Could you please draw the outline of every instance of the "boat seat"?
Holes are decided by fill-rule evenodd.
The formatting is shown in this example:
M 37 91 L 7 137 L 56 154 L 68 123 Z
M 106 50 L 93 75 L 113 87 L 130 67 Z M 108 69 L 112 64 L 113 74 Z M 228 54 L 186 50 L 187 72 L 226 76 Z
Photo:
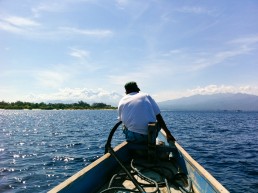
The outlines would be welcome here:
M 147 145 L 146 143 L 139 144 L 141 143 L 136 143 L 128 142 L 128 146 L 129 150 L 134 158 L 144 158 L 148 160 L 149 162 L 154 163 L 158 160 L 161 159 L 168 159 L 169 154 L 172 152 L 173 155 L 176 155 L 177 151 L 176 147 L 174 146 L 166 146 L 163 144 L 156 144 L 156 138 L 158 134 L 159 128 L 158 130 L 158 126 L 156 122 L 152 123 L 149 123 L 148 126 L 148 141 Z
M 152 122 L 148 124 L 148 151 L 147 149 L 148 155 L 148 161 L 152 162 L 156 162 L 157 158 L 156 151 L 156 140 L 158 128 L 158 126 L 156 122 Z

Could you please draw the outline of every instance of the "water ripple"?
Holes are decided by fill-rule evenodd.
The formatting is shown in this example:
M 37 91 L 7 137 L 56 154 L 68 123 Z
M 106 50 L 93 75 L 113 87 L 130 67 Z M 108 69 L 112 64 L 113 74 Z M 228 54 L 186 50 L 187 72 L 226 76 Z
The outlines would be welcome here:
M 103 155 L 105 142 L 111 129 L 117 121 L 117 111 L 24 111 L 0 110 L 0 192 L 46 192 L 78 171 Z M 258 185 L 257 181 L 258 171 L 258 134 L 258 113 L 212 112 L 175 112 L 167 111 L 162 114 L 168 126 L 178 141 L 190 154 L 195 159 L 228 189 L 232 192 L 258 192 Z M 112 147 L 123 141 L 123 135 L 121 131 L 114 134 Z

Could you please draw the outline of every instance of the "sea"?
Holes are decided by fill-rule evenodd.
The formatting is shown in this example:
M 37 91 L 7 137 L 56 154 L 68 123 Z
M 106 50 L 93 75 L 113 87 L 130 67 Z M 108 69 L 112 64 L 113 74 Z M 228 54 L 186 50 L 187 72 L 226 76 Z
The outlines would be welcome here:
M 106 141 L 110 131 L 117 122 L 117 110 L 111 110 L 4 110 L 0 110 L 0 193 L 29 193 L 33 192 L 37 193 L 46 192 L 94 161 L 103 155 Z M 210 173 L 226 188 L 231 192 L 242 193 L 258 193 L 258 112 L 243 112 L 239 111 L 235 112 L 224 111 L 212 112 L 190 112 L 162 111 L 162 115 L 169 129 L 180 145 L 200 164 Z M 120 128 L 113 137 L 112 146 L 116 145 L 125 139 Z

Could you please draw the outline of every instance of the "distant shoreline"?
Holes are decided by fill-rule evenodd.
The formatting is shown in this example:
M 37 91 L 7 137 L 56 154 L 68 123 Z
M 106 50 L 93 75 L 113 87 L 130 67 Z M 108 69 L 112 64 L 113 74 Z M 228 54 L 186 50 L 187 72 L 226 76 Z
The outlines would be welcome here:
M 28 111 L 41 111 L 45 110 L 48 111 L 57 110 L 55 111 L 69 110 L 73 111 L 74 110 L 105 110 L 109 111 L 108 110 L 112 111 L 113 110 L 117 110 L 117 108 L 115 107 L 113 108 L 107 109 L 95 108 L 97 109 L 90 108 L 92 109 L 6 109 L 0 108 L 0 110 L 13 110 Z
M 0 101 L 0 109 L 7 110 L 114 110 L 118 108 L 101 102 L 99 103 L 94 103 L 91 105 L 85 102 L 81 101 L 80 101 L 76 103 L 65 104 L 63 103 L 49 103 L 47 104 L 43 102 L 39 103 L 23 102 L 19 101 L 15 102 L 10 102 L 12 103 L 2 101 L 1 103 Z
M 204 112 L 202 113 L 211 112 L 215 112 L 228 113 L 226 112 L 231 113 L 239 113 L 254 112 L 258 112 L 258 110 L 214 110 L 212 109 L 208 110 L 188 109 L 183 109 L 185 110 L 177 109 L 161 109 L 161 111 L 166 112 L 166 111 L 173 112 L 195 112 L 200 113 Z
M 175 110 L 165 109 L 161 109 L 161 112 L 188 112 L 205 113 L 239 113 L 258 113 L 258 111 L 246 110 Z M 104 109 L 98 108 L 92 109 L 94 108 L 88 109 L 6 109 L 0 108 L 0 112 L 2 110 L 6 110 L 6 111 L 10 110 L 25 111 L 75 111 L 77 110 L 82 111 L 86 110 L 91 111 L 97 110 L 112 111 L 116 111 L 117 109 L 117 107 L 112 108 L 108 109 L 102 108 Z

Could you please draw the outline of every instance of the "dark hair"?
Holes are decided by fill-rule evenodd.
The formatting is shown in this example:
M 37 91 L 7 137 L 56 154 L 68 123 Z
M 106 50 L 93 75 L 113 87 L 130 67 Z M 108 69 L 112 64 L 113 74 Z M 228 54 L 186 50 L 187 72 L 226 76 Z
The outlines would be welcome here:
M 133 92 L 139 92 L 140 90 L 137 85 L 137 83 L 133 81 L 126 83 L 125 86 L 124 85 L 127 94 Z

